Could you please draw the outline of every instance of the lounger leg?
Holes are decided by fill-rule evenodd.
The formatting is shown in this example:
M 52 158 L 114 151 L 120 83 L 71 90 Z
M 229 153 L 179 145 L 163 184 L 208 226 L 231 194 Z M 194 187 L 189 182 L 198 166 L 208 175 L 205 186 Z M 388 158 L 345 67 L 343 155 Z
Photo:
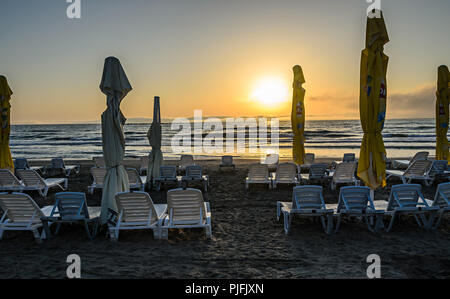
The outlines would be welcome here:
M 423 214 L 420 214 L 420 219 L 421 217 L 422 223 L 419 219 L 417 215 L 418 214 L 414 214 L 413 216 L 417 223 L 420 228 L 423 228 L 426 222 L 424 219 L 424 218 Z
M 284 220 L 284 230 L 286 235 L 288 235 L 290 230 L 290 214 L 286 212 L 283 212 Z
M 84 222 L 84 225 L 86 233 L 89 239 L 92 240 L 93 238 L 89 229 L 89 226 L 87 221 L 86 220 L 82 221 Z
M 436 231 L 439 226 L 441 222 L 444 212 L 444 211 L 442 208 L 439 212 L 438 217 L 438 219 L 437 219 L 435 224 L 433 226 L 434 218 L 430 223 L 431 229 Z M 1 236 L 0 234 L 0 238 L 1 240 Z
M 58 235 L 59 231 L 61 227 L 62 223 L 58 223 L 57 226 L 57 227 L 55 231 L 55 235 Z
M 337 219 L 335 232 L 336 234 L 339 230 L 341 222 L 341 218 L 342 218 L 340 214 L 337 216 Z
M 391 215 L 391 219 L 388 227 L 386 230 L 386 232 L 390 232 L 392 229 L 393 225 L 395 221 L 395 219 L 397 215 L 395 213 Z
M 162 228 L 161 230 L 161 234 L 160 238 L 166 240 L 168 240 L 168 229 L 166 228 Z
M 160 238 L 160 228 L 158 227 L 159 228 L 154 228 L 153 231 L 153 235 L 155 240 L 159 240 Z
M 4 230 L 2 229 L 0 229 L 0 240 L 2 240 L 4 232 Z
M 331 234 L 333 230 L 333 224 L 334 220 L 333 213 L 332 215 L 331 213 L 327 215 L 327 228 L 326 232 L 327 234 Z
M 375 232 L 378 232 L 384 229 L 385 227 L 383 221 L 383 215 L 376 215 L 375 218 Z
M 35 229 L 32 231 L 35 239 L 36 243 L 41 244 L 42 242 L 41 236 L 38 230 L 39 229 Z M 43 231 L 43 239 L 45 239 L 45 231 Z
M 205 234 L 207 239 L 211 239 L 212 232 L 211 225 L 212 224 L 210 224 L 206 226 L 205 229 Z
M 116 228 L 112 226 L 109 226 L 108 230 L 110 238 L 110 240 L 116 242 L 114 241 L 118 241 L 118 240 L 115 233 Z
M 281 220 L 280 219 L 281 211 L 281 202 L 277 202 L 277 221 Z

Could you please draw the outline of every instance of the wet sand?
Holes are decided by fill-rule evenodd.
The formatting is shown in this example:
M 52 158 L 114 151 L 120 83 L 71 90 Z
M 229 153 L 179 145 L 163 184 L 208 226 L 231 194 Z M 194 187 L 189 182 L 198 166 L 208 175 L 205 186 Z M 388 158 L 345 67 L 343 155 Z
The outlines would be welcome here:
M 169 231 L 169 241 L 155 240 L 151 231 L 122 231 L 118 243 L 110 242 L 103 230 L 94 241 L 88 240 L 82 226 L 63 226 L 59 235 L 38 246 L 30 232 L 6 232 L 0 244 L 0 278 L 66 278 L 66 261 L 68 254 L 78 254 L 81 258 L 82 278 L 205 278 L 210 279 L 233 278 L 261 279 L 270 278 L 366 278 L 367 255 L 378 254 L 381 258 L 383 278 L 450 278 L 450 223 L 447 215 L 437 232 L 427 232 L 418 228 L 412 218 L 406 218 L 396 224 L 391 233 L 370 233 L 363 223 L 344 223 L 337 234 L 329 236 L 323 233 L 320 224 L 297 218 L 293 220 L 292 230 L 290 236 L 285 236 L 282 223 L 276 220 L 276 201 L 291 201 L 292 186 L 281 186 L 276 190 L 268 190 L 267 186 L 252 186 L 249 192 L 245 191 L 245 180 L 251 160 L 240 160 L 236 172 L 218 171 L 218 161 L 201 161 L 210 177 L 210 191 L 204 194 L 205 200 L 211 202 L 213 240 L 206 240 L 202 230 Z M 87 192 L 87 188 L 92 182 L 89 172 L 92 161 L 82 161 L 82 172 L 69 178 L 69 191 Z M 53 204 L 55 190 L 51 190 L 47 199 L 41 199 L 36 191 L 29 193 L 40 206 Z M 325 201 L 330 204 L 337 203 L 338 191 L 333 191 L 327 186 L 324 190 Z M 151 191 L 150 195 L 155 203 L 165 203 L 167 189 L 161 192 Z M 97 190 L 94 195 L 87 195 L 89 206 L 101 205 L 101 192 Z M 388 198 L 391 184 L 397 184 L 401 181 L 392 180 L 387 188 L 376 192 L 376 199 Z M 432 198 L 436 189 L 436 185 L 428 188 L 424 186 L 423 193 L 428 198 Z

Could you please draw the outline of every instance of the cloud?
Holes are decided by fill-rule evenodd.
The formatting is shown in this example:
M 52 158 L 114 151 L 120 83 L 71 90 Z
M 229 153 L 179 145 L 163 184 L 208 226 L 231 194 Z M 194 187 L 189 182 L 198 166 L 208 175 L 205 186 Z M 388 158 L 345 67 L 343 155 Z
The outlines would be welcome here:
M 436 87 L 431 85 L 419 88 L 418 88 L 410 92 L 402 93 L 401 92 L 397 93 L 388 94 L 388 114 L 391 115 L 389 118 L 431 118 L 435 116 Z

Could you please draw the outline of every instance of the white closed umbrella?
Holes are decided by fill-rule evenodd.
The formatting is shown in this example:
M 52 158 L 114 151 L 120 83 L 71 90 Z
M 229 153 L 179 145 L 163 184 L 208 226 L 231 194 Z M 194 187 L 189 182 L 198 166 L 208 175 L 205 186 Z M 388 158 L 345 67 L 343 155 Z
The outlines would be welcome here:
M 152 150 L 149 155 L 149 161 L 147 175 L 147 182 L 151 181 L 159 175 L 159 171 L 160 167 L 163 163 L 163 155 L 161 150 L 162 136 L 162 132 L 160 110 L 160 98 L 155 96 L 154 103 L 154 111 L 153 120 L 149 130 L 147 134 Z
M 101 91 L 107 96 L 107 109 L 102 115 L 102 138 L 103 154 L 107 171 L 104 183 L 102 198 L 101 223 L 106 224 L 108 215 L 108 208 L 117 211 L 117 207 L 115 201 L 115 195 L 120 192 L 129 191 L 129 180 L 125 169 L 123 165 L 123 161 L 125 153 L 125 138 L 123 128 L 125 124 L 126 120 L 120 109 L 120 104 L 123 99 L 132 89 L 125 73 L 118 59 L 113 57 L 106 58 L 100 87 Z

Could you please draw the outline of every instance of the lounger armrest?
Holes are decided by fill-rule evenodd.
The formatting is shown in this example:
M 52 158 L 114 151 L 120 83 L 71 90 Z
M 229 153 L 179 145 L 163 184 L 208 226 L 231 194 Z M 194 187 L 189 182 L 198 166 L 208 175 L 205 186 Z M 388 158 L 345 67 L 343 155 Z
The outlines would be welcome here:
M 211 213 L 210 204 L 209 202 L 205 202 L 204 204 L 205 206 L 205 210 L 207 213 Z

